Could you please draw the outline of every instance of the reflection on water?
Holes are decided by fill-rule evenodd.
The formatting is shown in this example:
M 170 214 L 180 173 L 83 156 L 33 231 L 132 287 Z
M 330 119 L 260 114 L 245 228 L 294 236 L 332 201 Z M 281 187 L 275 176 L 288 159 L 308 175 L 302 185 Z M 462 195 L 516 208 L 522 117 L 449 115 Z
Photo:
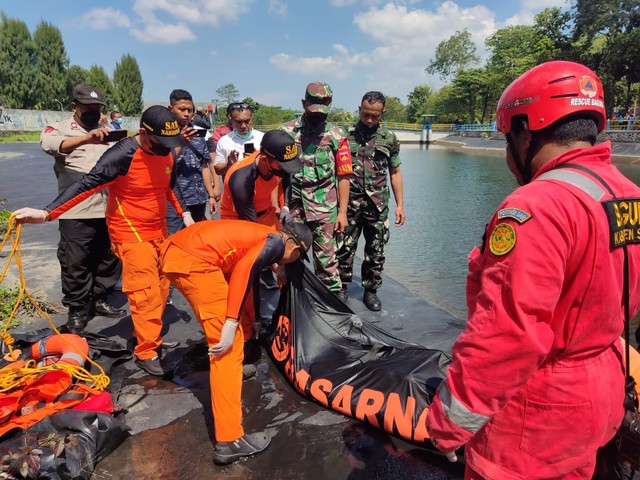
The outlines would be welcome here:
M 465 154 L 435 146 L 427 148 L 414 145 L 402 145 L 401 152 L 406 216 L 407 220 L 404 226 L 398 229 L 392 225 L 390 241 L 386 248 L 385 272 L 411 290 L 441 306 L 460 318 L 466 318 L 465 287 L 467 268 L 467 256 L 474 245 L 480 245 L 485 226 L 501 201 L 518 186 L 507 167 L 504 157 Z M 637 183 L 640 179 L 640 165 L 619 165 L 620 170 Z M 393 203 L 392 203 L 390 219 L 393 224 Z

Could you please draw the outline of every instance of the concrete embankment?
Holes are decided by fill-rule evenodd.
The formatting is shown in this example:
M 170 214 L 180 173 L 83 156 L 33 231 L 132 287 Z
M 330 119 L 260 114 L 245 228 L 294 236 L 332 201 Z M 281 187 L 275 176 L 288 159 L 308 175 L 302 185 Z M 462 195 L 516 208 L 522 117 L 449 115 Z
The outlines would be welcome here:
M 434 145 L 443 146 L 456 149 L 465 152 L 486 155 L 493 155 L 505 158 L 505 143 L 504 139 L 486 139 L 478 137 L 471 137 L 452 135 L 446 137 L 433 142 Z M 640 143 L 620 142 L 612 142 L 612 162 L 623 164 L 640 164 Z

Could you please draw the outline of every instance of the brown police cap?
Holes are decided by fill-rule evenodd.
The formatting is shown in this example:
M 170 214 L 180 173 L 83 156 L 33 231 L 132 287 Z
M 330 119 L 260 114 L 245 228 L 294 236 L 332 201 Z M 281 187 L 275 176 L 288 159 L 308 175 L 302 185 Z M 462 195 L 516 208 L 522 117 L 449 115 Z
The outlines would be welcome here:
M 79 103 L 84 104 L 98 104 L 105 105 L 102 92 L 95 87 L 87 84 L 79 84 L 74 87 L 72 94 L 72 100 Z

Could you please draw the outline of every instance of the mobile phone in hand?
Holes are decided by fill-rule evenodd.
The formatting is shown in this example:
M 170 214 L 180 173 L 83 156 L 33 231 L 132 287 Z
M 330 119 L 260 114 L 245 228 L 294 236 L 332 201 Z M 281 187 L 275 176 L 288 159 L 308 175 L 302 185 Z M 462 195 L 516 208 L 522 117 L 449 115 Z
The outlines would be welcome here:
M 115 142 L 127 137 L 128 134 L 128 130 L 122 129 L 118 130 L 113 130 L 108 133 L 103 139 L 103 142 Z
M 197 131 L 196 136 L 199 137 L 205 137 L 207 133 L 207 129 L 200 127 L 194 126 L 193 128 Z
M 245 155 L 248 154 L 254 153 L 255 152 L 255 148 L 254 143 L 245 143 L 244 146 L 244 151 Z

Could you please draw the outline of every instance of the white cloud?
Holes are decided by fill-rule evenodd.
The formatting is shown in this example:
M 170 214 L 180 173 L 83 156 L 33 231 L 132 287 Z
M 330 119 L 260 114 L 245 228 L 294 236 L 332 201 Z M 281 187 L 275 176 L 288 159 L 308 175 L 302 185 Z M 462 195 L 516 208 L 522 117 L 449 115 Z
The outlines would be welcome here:
M 477 46 L 479 55 L 483 53 L 485 39 L 498 28 L 494 13 L 480 5 L 468 8 L 462 8 L 451 0 L 447 0 L 434 9 L 417 9 L 394 3 L 388 3 L 381 7 L 373 7 L 354 15 L 354 22 L 363 36 L 370 36 L 376 46 L 370 51 L 354 52 L 343 44 L 333 44 L 331 53 L 326 56 L 310 57 L 293 56 L 283 52 L 271 58 L 271 63 L 283 71 L 306 77 L 322 74 L 322 78 L 327 81 L 358 77 L 358 81 L 365 89 L 381 89 L 390 95 L 399 97 L 406 103 L 406 94 L 416 86 L 424 83 L 439 87 L 441 82 L 438 78 L 427 75 L 424 70 L 435 53 L 435 49 L 440 42 L 446 40 L 457 31 L 468 30 Z
M 155 18 L 155 11 L 171 17 L 180 22 L 209 25 L 217 28 L 222 24 L 237 21 L 241 16 L 249 11 L 249 6 L 256 0 L 135 0 L 133 8 L 141 17 L 144 21 L 150 18 Z
M 547 8 L 558 7 L 565 10 L 569 7 L 567 0 L 537 0 L 535 3 L 535 9 L 529 0 L 522 0 L 520 11 L 505 21 L 504 24 L 509 26 L 522 25 L 534 25 L 535 17 L 538 13 Z
M 355 4 L 359 0 L 331 0 L 330 2 L 333 6 L 340 7 L 349 6 Z
M 270 0 L 268 10 L 269 14 L 273 16 L 286 17 L 288 12 L 288 6 L 281 0 Z
M 79 23 L 82 27 L 97 30 L 106 30 L 116 28 L 128 28 L 131 26 L 131 22 L 128 16 L 121 11 L 113 8 L 94 8 L 81 16 Z
M 331 4 L 336 7 L 345 7 L 353 5 L 360 3 L 364 6 L 368 7 L 378 5 L 384 3 L 402 5 L 418 3 L 422 0 L 330 0 Z
M 143 42 L 148 43 L 170 44 L 194 40 L 196 37 L 190 29 L 184 25 L 174 25 L 168 24 L 156 23 L 154 24 L 150 24 L 141 29 L 135 29 L 129 30 L 132 36 Z
M 307 76 L 319 76 L 326 77 L 330 75 L 334 78 L 345 78 L 349 77 L 351 73 L 341 58 L 334 58 L 333 56 L 321 57 L 296 57 L 281 53 L 270 57 L 270 63 L 274 65 L 284 72 Z

